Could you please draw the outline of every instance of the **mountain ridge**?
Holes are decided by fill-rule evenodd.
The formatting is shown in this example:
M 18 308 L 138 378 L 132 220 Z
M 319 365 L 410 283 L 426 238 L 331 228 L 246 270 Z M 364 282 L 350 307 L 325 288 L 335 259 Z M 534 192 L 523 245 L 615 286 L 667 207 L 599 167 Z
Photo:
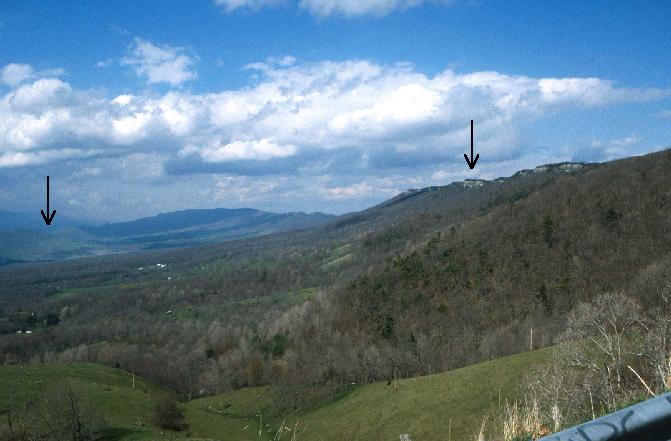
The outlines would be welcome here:
M 313 213 L 295 212 L 274 213 L 251 208 L 216 208 L 214 209 L 188 209 L 169 212 L 122 222 L 106 223 L 98 226 L 86 227 L 86 230 L 101 237 L 130 237 L 145 234 L 154 234 L 187 229 L 191 227 L 215 224 L 230 219 L 236 215 L 238 220 L 242 217 L 257 217 L 281 219 L 314 217 L 327 219 L 334 216 L 318 212 Z
M 390 213 L 384 209 L 433 193 L 439 198 L 448 193 L 455 199 L 454 203 L 469 205 L 466 192 L 507 182 L 516 182 L 521 179 L 543 179 L 547 177 L 586 172 L 613 162 L 596 163 L 590 162 L 563 162 L 543 164 L 530 169 L 522 169 L 510 175 L 489 180 L 474 178 L 451 182 L 447 185 L 408 189 L 385 201 L 362 210 L 338 215 L 332 215 L 319 212 L 310 213 L 298 212 L 273 213 L 251 208 L 240 208 L 188 209 L 168 212 L 127 221 L 106 223 L 101 225 L 70 220 L 64 225 L 58 221 L 48 230 L 44 230 L 41 218 L 23 219 L 30 214 L 0 211 L 0 262 L 48 260 L 147 250 L 176 248 L 320 227 L 331 227 L 337 229 L 363 222 L 372 222 L 381 216 L 400 216 L 393 209 Z M 22 226 L 31 231 L 22 233 L 22 228 L 9 228 Z M 13 237 L 12 246 L 7 245 L 9 236 Z M 524 194 L 524 188 L 520 188 L 519 193 Z M 16 250 L 18 246 L 26 249 Z
M 124 222 L 109 223 L 101 225 L 78 223 L 68 220 L 65 224 L 56 222 L 47 229 L 40 218 L 29 214 L 5 211 L 0 213 L 0 266 L 5 262 L 64 259 L 94 255 L 188 246 L 209 242 L 242 238 L 314 227 L 329 222 L 334 216 L 322 213 L 305 213 L 301 212 L 273 213 L 250 208 L 231 209 L 218 208 L 214 209 L 190 209 L 171 212 Z

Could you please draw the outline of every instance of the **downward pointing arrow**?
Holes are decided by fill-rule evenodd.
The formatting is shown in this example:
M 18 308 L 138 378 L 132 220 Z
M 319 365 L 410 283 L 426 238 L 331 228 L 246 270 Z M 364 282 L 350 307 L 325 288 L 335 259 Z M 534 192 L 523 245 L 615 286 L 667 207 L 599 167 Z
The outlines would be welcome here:
M 471 120 L 471 151 L 470 160 L 469 157 L 465 154 L 464 153 L 464 157 L 470 169 L 474 168 L 479 158 L 479 154 L 476 155 L 474 160 L 473 157 L 473 120 Z
M 47 176 L 47 214 L 45 214 L 44 210 L 41 210 L 41 214 L 43 218 L 46 225 L 50 225 L 52 222 L 56 213 L 56 209 L 55 211 L 54 209 L 50 216 L 49 214 L 50 208 L 49 204 L 50 202 L 50 191 L 49 176 Z

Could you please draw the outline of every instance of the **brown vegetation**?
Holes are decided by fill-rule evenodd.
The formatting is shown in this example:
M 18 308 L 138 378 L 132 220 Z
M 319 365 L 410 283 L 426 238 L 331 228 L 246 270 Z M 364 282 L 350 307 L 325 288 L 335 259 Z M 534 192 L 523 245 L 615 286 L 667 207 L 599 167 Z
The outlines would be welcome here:
M 104 426 L 104 420 L 93 403 L 74 383 L 68 382 L 51 387 L 43 392 L 36 401 L 23 401 L 17 400 L 10 409 L 7 415 L 7 428 L 5 432 L 0 434 L 0 438 L 4 440 L 19 441 L 38 440 L 47 441 L 61 441 L 65 440 L 80 441 L 91 441 L 97 439 Z
M 570 328 L 586 341 L 615 325 L 615 334 L 602 351 L 612 371 L 590 370 L 601 382 L 591 392 L 597 406 L 613 406 L 623 390 L 640 383 L 630 366 L 654 389 L 669 378 L 667 327 L 668 292 L 664 290 L 671 244 L 671 191 L 668 186 L 671 152 L 667 152 L 565 172 L 558 168 L 526 173 L 471 189 L 457 184 L 408 194 L 321 228 L 196 248 L 5 268 L 0 271 L 0 363 L 95 361 L 137 373 L 190 397 L 258 384 L 310 384 L 343 385 L 427 374 L 549 344 L 565 333 L 568 313 L 575 309 Z M 617 292 L 627 289 L 626 311 L 634 306 L 646 319 L 605 324 L 584 319 L 587 310 L 602 308 L 593 302 L 603 292 Z M 652 331 L 641 335 L 659 373 L 651 379 L 644 360 L 623 354 L 631 341 L 620 336 L 646 327 Z M 314 294 L 307 300 L 296 294 L 307 287 Z M 167 269 L 141 270 L 159 262 Z M 15 333 L 31 329 L 31 336 Z

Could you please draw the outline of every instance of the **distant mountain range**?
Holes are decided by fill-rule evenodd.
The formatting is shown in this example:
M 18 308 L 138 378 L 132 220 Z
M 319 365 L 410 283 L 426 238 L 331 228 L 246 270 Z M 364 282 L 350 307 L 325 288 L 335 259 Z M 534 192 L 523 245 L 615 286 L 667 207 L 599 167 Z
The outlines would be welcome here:
M 73 221 L 62 217 L 58 218 L 47 228 L 39 215 L 4 211 L 0 211 L 0 265 L 22 261 L 62 259 L 92 255 L 186 246 L 213 241 L 230 240 L 314 227 L 330 222 L 335 216 L 319 213 L 271 213 L 248 208 L 236 209 L 197 209 L 180 211 L 124 222 L 94 225 Z
M 510 177 L 500 178 L 490 181 L 471 179 L 447 185 L 408 190 L 383 203 L 359 212 L 336 216 L 319 213 L 271 213 L 249 208 L 233 209 L 193 209 L 161 214 L 132 221 L 97 225 L 74 221 L 59 213 L 51 226 L 46 227 L 38 212 L 30 214 L 0 211 L 0 265 L 24 261 L 67 259 L 95 255 L 182 247 L 200 244 L 253 237 L 289 231 L 309 229 L 330 224 L 332 228 L 339 229 L 346 226 L 359 225 L 365 230 L 381 223 L 392 223 L 405 217 L 408 211 L 426 209 L 427 199 L 443 198 L 446 205 L 461 207 L 460 213 L 470 212 L 474 214 L 483 208 L 470 199 L 471 192 L 482 187 L 488 188 L 504 182 L 516 182 L 523 178 L 558 176 L 596 167 L 596 164 L 572 163 L 560 163 L 539 166 L 534 169 L 520 171 Z M 527 193 L 533 187 L 521 185 L 518 196 Z

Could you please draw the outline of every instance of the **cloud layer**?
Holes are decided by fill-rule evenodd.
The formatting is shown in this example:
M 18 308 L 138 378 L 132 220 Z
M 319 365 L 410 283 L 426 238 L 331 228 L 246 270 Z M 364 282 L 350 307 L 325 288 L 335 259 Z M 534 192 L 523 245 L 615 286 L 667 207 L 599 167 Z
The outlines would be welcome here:
M 456 156 L 468 139 L 468 123 L 471 118 L 477 121 L 480 148 L 489 158 L 514 156 L 519 129 L 529 122 L 549 112 L 564 108 L 602 106 L 618 102 L 655 100 L 669 95 L 667 90 L 617 87 L 612 82 L 595 78 L 534 78 L 491 72 L 458 74 L 448 69 L 431 78 L 405 64 L 385 66 L 368 61 L 327 62 L 293 65 L 285 63 L 258 63 L 251 67 L 261 78 L 251 87 L 205 94 L 196 94 L 174 91 L 159 96 L 125 95 L 107 98 L 74 88 L 59 78 L 39 78 L 22 84 L 14 77 L 8 84 L 15 84 L 0 100 L 2 151 L 6 158 L 17 157 L 17 164 L 24 165 L 39 152 L 69 149 L 87 155 L 97 152 L 116 154 L 129 151 L 156 151 L 176 162 L 211 164 L 231 164 L 226 171 L 233 171 L 244 162 L 260 163 L 274 160 L 266 172 L 296 173 L 300 169 L 328 170 L 338 167 L 336 156 L 344 154 L 354 157 L 362 168 L 404 167 Z M 137 40 L 140 54 L 157 47 Z M 157 72 L 147 72 L 150 81 L 169 80 Z M 171 82 L 183 81 L 190 74 L 178 73 Z M 153 60 L 166 60 L 162 48 L 158 55 L 148 57 Z M 11 160 L 6 159 L 3 166 L 12 166 Z
M 669 90 L 620 87 L 611 81 L 595 78 L 536 78 L 489 71 L 460 74 L 448 69 L 430 77 L 408 64 L 382 65 L 364 59 L 339 62 L 298 63 L 291 56 L 248 65 L 251 85 L 237 89 L 200 94 L 175 89 L 162 94 L 131 94 L 109 97 L 77 88 L 60 78 L 38 75 L 31 66 L 9 65 L 2 69 L 6 91 L 0 97 L 0 171 L 37 166 L 64 167 L 71 171 L 73 185 L 90 180 L 102 181 L 107 175 L 132 186 L 159 181 L 187 194 L 179 185 L 190 183 L 203 200 L 220 201 L 222 186 L 235 185 L 228 193 L 228 205 L 247 205 L 274 197 L 259 190 L 272 191 L 278 201 L 298 201 L 305 192 L 316 195 L 314 201 L 378 200 L 410 187 L 449 182 L 464 177 L 463 151 L 469 142 L 469 121 L 475 120 L 481 163 L 494 175 L 513 161 L 525 163 L 526 145 L 520 134 L 534 121 L 548 114 L 573 109 L 599 108 L 617 103 L 648 101 L 670 96 Z M 137 39 L 126 62 L 149 81 L 179 84 L 194 75 L 180 50 Z M 640 140 L 634 136 L 609 142 L 595 141 L 589 151 L 622 152 Z

